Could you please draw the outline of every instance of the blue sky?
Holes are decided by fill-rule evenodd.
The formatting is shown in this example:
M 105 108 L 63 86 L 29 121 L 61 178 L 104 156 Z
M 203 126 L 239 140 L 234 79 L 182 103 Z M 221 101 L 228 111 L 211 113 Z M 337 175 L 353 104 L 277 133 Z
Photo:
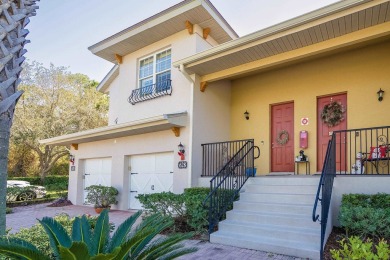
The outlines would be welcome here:
M 56 0 L 41 0 L 38 4 L 37 16 L 31 18 L 31 21 L 27 28 L 31 31 L 27 38 L 32 42 L 26 46 L 28 51 L 26 55 L 27 59 L 40 62 L 47 66 L 52 63 L 56 66 L 67 66 L 72 73 L 82 73 L 98 81 L 102 80 L 113 64 L 93 55 L 87 48 L 97 42 L 161 11 L 181 1 L 179 0 Z M 333 0 L 226 0 L 210 0 L 238 34 L 242 36 L 319 8 L 337 2 Z

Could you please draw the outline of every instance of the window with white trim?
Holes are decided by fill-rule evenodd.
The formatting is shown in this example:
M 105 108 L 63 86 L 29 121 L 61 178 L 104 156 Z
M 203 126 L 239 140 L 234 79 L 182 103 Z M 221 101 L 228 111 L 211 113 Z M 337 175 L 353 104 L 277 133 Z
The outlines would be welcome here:
M 161 51 L 139 61 L 139 80 L 138 87 L 142 89 L 142 94 L 144 95 L 153 93 L 153 92 L 157 93 L 169 90 L 171 86 L 171 49 L 166 49 L 168 50 Z

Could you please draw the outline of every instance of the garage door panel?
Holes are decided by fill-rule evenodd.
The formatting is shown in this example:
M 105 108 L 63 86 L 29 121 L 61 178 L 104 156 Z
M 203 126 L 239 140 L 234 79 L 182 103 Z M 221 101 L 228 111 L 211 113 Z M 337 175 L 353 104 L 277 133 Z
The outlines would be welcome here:
M 174 160 L 172 151 L 168 153 L 162 153 L 143 155 L 138 155 L 130 157 L 130 172 L 135 174 L 131 174 L 130 181 L 131 192 L 130 193 L 130 203 L 129 208 L 134 209 L 142 209 L 142 206 L 136 197 L 138 195 L 156 193 L 167 191 L 172 191 L 173 181 L 173 166 Z
M 111 186 L 111 168 L 112 162 L 111 158 L 101 158 L 97 159 L 88 159 L 84 161 L 84 189 L 92 185 L 96 185 Z M 88 192 L 84 191 L 84 201 Z

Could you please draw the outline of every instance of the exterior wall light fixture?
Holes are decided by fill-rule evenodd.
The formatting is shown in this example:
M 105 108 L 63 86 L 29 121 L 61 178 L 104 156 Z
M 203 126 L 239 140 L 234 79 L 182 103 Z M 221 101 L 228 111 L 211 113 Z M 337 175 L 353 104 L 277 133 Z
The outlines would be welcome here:
M 184 153 L 185 155 L 184 145 L 180 143 L 178 146 L 178 152 L 179 150 L 178 154 L 181 158 L 181 160 L 185 160 L 185 156 Z
M 249 112 L 246 110 L 244 114 L 244 115 L 247 121 L 248 119 L 249 121 Z
M 378 101 L 380 101 L 380 103 L 383 99 L 384 89 L 383 91 L 380 87 L 380 90 L 377 92 L 378 96 Z

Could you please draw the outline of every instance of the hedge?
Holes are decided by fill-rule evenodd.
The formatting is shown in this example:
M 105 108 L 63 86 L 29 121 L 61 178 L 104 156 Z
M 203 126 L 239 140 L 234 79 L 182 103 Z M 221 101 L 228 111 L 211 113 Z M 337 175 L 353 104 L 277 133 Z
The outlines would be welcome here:
M 374 195 L 356 194 L 343 194 L 339 217 L 340 223 L 346 230 L 348 235 L 350 234 L 357 235 L 363 238 L 372 237 L 390 239 L 390 194 L 379 193 Z
M 62 176 L 46 176 L 43 183 L 41 181 L 40 177 L 9 177 L 8 180 L 17 180 L 26 181 L 30 182 L 31 185 L 41 185 L 46 187 L 48 191 L 53 190 L 67 190 L 68 188 L 68 184 L 69 176 L 65 175 L 60 175 Z

